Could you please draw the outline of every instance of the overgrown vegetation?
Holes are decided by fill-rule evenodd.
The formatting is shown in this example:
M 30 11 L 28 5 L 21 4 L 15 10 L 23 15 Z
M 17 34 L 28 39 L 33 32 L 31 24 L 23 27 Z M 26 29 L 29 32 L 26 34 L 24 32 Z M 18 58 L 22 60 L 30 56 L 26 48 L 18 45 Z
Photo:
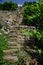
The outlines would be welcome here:
M 43 22 L 43 1 L 39 1 L 41 2 L 35 2 L 31 3 L 25 2 L 23 6 L 23 14 L 24 18 L 23 21 L 25 25 L 31 25 L 29 26 L 33 25 L 31 26 L 36 26 L 36 28 L 41 29 L 43 29 L 43 24 L 42 26 Z
M 37 49 L 38 55 L 38 57 L 39 65 L 43 65 L 43 1 L 40 0 L 39 2 L 32 2 L 34 3 L 25 2 L 23 6 L 23 15 L 24 19 L 23 20 L 23 24 L 30 26 L 35 26 L 36 28 L 37 29 L 32 31 L 22 30 L 22 32 L 26 35 L 34 38 L 35 42 L 35 43 L 34 47 L 33 45 L 34 49 Z M 33 42 L 33 44 L 34 44 L 34 43 Z
M 3 50 L 7 48 L 8 43 L 6 39 L 7 37 L 3 34 L 2 33 L 0 30 L 0 65 L 3 65 L 4 61 L 5 62 L 2 57 L 3 57 L 4 53 L 3 54 Z
M 22 29 L 22 33 L 25 33 L 23 34 L 31 37 L 34 38 L 35 43 L 34 41 L 33 46 L 33 47 L 36 51 L 37 49 L 38 57 L 39 65 L 41 63 L 42 65 L 43 61 L 43 31 L 34 30 L 30 31 L 28 31 L 24 29 L 23 31 Z
M 3 59 L 3 54 L 4 56 L 3 50 L 8 49 L 7 47 L 8 45 L 7 39 L 7 35 L 3 34 L 1 30 L 0 31 L 0 65 L 23 65 L 23 64 L 25 60 L 25 55 L 22 59 L 21 56 L 19 49 L 18 51 L 18 55 L 17 53 L 18 59 L 18 63 L 11 63 Z
M 9 10 L 7 11 L 11 10 L 9 11 L 13 10 L 12 11 L 17 9 L 18 5 L 17 3 L 13 3 L 12 1 L 7 2 L 5 1 L 2 5 L 0 2 L 0 10 Z

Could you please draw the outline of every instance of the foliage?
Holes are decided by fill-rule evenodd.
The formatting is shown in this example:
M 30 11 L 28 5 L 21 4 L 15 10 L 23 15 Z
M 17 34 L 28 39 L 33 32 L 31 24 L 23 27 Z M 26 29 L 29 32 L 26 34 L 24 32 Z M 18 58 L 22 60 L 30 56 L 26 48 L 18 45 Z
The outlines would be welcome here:
M 43 55 L 43 31 L 42 30 L 38 31 L 40 30 L 36 30 L 28 31 L 24 29 L 23 31 L 22 29 L 22 33 L 25 33 L 23 34 L 34 38 L 35 44 L 33 42 L 34 47 L 33 45 L 34 49 L 37 49 L 38 53 L 38 57 L 39 65 L 41 63 L 42 65 L 43 61 L 43 57 L 42 59 Z
M 39 2 L 30 3 L 26 2 L 24 3 L 23 8 L 23 18 L 24 16 L 23 23 L 26 25 L 32 26 L 31 25 L 36 27 L 37 30 L 30 31 L 24 30 L 21 31 L 25 34 L 25 35 L 33 37 L 35 41 L 35 46 L 33 42 L 34 48 L 35 49 L 37 49 L 38 53 L 38 58 L 39 64 L 43 65 L 41 64 L 43 64 L 43 1 L 40 0 Z
M 38 2 L 31 3 L 25 2 L 23 6 L 23 18 L 24 16 L 23 22 L 25 25 L 29 25 L 30 26 L 31 25 L 36 27 L 38 29 L 36 30 L 29 31 L 25 30 L 22 30 L 22 31 L 25 35 L 33 37 L 35 41 L 35 46 L 33 42 L 34 48 L 35 49 L 37 49 L 38 54 L 38 58 L 39 64 L 43 65 L 41 64 L 43 64 L 43 1 L 39 0 L 41 1 L 37 3 Z
M 16 9 L 18 6 L 15 2 L 12 6 L 11 10 L 16 10 Z
M 23 13 L 24 21 L 23 19 L 24 24 L 29 25 L 35 26 L 40 29 L 43 29 L 43 24 L 42 26 L 43 22 L 43 2 L 35 2 L 31 3 L 25 2 L 23 6 Z
M 6 39 L 6 35 L 5 37 L 4 34 L 0 33 L 0 50 L 6 49 L 8 43 Z
M 16 65 L 24 65 L 24 63 L 26 59 L 27 56 L 25 54 L 22 58 L 21 53 L 21 52 L 22 51 L 18 50 L 18 55 L 17 53 L 18 59 L 18 64 Z
M 2 64 L 6 62 L 2 59 L 3 54 L 4 56 L 3 50 L 7 48 L 8 43 L 6 39 L 6 36 L 5 35 L 1 33 L 1 30 L 0 33 L 0 64 L 3 65 L 5 64 Z M 6 64 L 4 65 L 9 65 L 7 64 Z
M 0 10 L 2 10 L 3 4 L 0 3 Z
M 0 4 L 0 10 L 16 10 L 18 6 L 17 3 L 13 3 L 12 1 L 6 2 L 6 1 L 2 4 Z
M 7 62 L 6 60 L 3 60 L 2 56 L 4 55 L 3 50 L 6 49 L 7 49 L 7 47 L 8 43 L 6 39 L 7 37 L 3 34 L 1 32 L 0 30 L 0 64 L 3 65 L 22 65 L 24 63 L 22 63 L 24 58 L 22 59 L 21 60 L 20 51 L 18 51 L 18 64 L 14 63 Z
M 22 33 L 24 33 L 24 34 L 29 36 L 33 36 L 37 37 L 38 41 L 39 40 L 43 37 L 43 31 L 39 32 L 38 30 L 34 30 L 30 31 L 24 29 L 23 31 L 22 29 Z

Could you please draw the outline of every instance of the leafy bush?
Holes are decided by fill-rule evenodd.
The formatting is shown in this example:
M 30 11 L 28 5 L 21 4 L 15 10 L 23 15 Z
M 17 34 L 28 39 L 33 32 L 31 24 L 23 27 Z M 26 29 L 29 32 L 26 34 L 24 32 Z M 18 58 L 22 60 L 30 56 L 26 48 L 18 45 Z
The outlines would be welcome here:
M 3 6 L 4 5 L 0 3 L 0 10 L 2 10 Z
M 6 49 L 8 43 L 6 39 L 6 35 L 5 37 L 4 34 L 0 33 L 0 48 L 1 50 Z
M 31 26 L 31 25 L 36 27 L 37 30 L 30 31 L 24 30 L 21 31 L 26 35 L 34 38 L 35 44 L 33 42 L 34 47 L 33 45 L 34 49 L 37 49 L 38 54 L 38 58 L 39 64 L 43 65 L 41 64 L 43 64 L 43 1 L 40 0 L 39 2 L 29 3 L 30 2 L 25 2 L 23 6 L 23 15 L 24 19 L 23 20 L 23 24 L 30 26 Z
M 12 6 L 11 10 L 15 10 L 19 7 L 18 6 L 15 2 Z
M 43 24 L 42 26 L 43 22 L 43 2 L 40 2 L 36 3 L 38 2 L 31 3 L 25 2 L 23 6 L 23 15 L 24 19 L 23 20 L 24 24 L 29 25 L 35 26 L 40 29 L 43 29 Z
M 24 29 L 23 31 L 22 29 L 22 33 L 25 33 L 23 34 L 34 38 L 35 44 L 33 42 L 33 47 L 35 50 L 36 48 L 38 53 L 38 57 L 39 65 L 41 63 L 42 65 L 43 61 L 43 58 L 42 60 L 43 54 L 43 31 L 39 30 L 41 31 L 37 30 L 28 31 Z
M 13 3 L 12 1 L 6 2 L 6 1 L 2 4 L 0 4 L 0 10 L 16 10 L 18 6 L 17 3 Z
M 4 61 L 2 57 L 4 55 L 3 50 L 7 48 L 8 43 L 6 39 L 6 36 L 5 35 L 1 33 L 1 30 L 0 33 L 0 64 L 2 64 L 3 65 Z

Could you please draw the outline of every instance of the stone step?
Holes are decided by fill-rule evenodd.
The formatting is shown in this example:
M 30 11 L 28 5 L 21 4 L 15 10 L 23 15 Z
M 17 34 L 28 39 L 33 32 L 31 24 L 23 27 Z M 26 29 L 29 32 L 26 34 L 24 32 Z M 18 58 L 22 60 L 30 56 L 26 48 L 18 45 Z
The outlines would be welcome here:
M 21 33 L 13 33 L 15 34 L 11 33 L 10 35 L 10 32 L 8 36 L 12 37 L 15 36 L 19 35 L 23 36 L 27 36 L 25 34 Z
M 17 46 L 17 42 L 10 42 L 9 40 L 8 45 L 10 46 L 14 45 L 12 46 Z
M 13 38 L 17 39 L 17 37 L 13 37 L 15 36 L 11 37 L 7 37 L 10 39 L 11 38 L 15 39 Z
M 11 63 L 13 63 L 16 62 L 14 63 L 18 62 L 18 57 L 17 56 L 5 55 L 4 54 L 3 59 Z
M 15 28 L 14 29 L 10 29 L 10 32 L 14 32 L 21 31 L 19 29 Z
M 24 47 L 22 45 L 18 44 L 17 45 L 17 46 L 12 45 L 12 46 L 10 45 L 9 44 L 8 49 L 22 49 Z
M 25 39 L 24 38 L 24 36 L 19 35 L 16 37 L 21 38 Z
M 17 35 L 17 32 L 16 32 L 11 33 L 10 31 L 9 35 Z
M 10 42 L 12 41 L 8 41 L 9 44 L 14 44 L 12 43 L 16 44 L 16 42 L 14 41 Z
M 26 46 L 25 49 L 26 51 L 32 53 L 30 54 L 37 53 L 37 50 L 35 50 L 31 48 L 28 46 Z
M 15 38 L 11 37 L 6 40 L 8 40 L 15 41 L 13 40 L 17 41 L 17 38 L 13 37 Z
M 10 30 L 9 33 L 17 33 L 18 30 Z
M 13 26 L 14 27 L 10 27 L 10 31 L 13 30 L 17 30 L 17 28 Z
M 16 28 L 10 28 L 10 32 L 17 32 L 19 30 Z
M 8 46 L 8 49 L 18 49 L 18 47 L 16 46 Z
M 6 49 L 8 50 L 3 50 L 3 53 L 6 55 L 15 55 L 13 56 L 17 55 L 18 51 L 18 49 Z
M 21 41 L 20 42 L 25 40 L 22 38 L 11 37 L 7 39 L 10 40 L 15 41 L 13 40 L 17 41 Z
M 10 26 L 10 29 L 14 29 L 14 26 Z
M 9 42 L 8 47 L 11 46 L 17 46 L 18 48 L 22 48 L 22 45 L 20 43 L 14 42 Z
M 17 37 L 17 35 L 8 35 L 8 37 Z
M 22 38 L 17 38 L 17 40 L 21 42 L 22 41 L 24 41 L 24 39 Z
M 13 42 L 11 41 L 16 42 L 17 42 L 17 39 L 9 39 L 7 40 Z
M 11 34 L 13 32 L 16 32 L 16 30 L 10 30 Z
M 17 44 L 18 49 L 21 49 L 19 50 L 23 49 L 23 45 L 21 44 Z
M 9 35 L 17 35 L 17 33 L 13 32 L 15 33 L 9 33 Z

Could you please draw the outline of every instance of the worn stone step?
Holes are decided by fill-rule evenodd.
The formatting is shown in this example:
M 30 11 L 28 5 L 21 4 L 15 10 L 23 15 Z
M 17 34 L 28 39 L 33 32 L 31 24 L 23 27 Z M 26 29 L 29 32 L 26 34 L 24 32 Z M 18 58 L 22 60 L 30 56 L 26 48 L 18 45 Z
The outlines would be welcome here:
M 8 40 L 10 40 L 15 41 L 13 40 L 17 41 L 17 38 L 13 37 L 15 38 L 12 37 L 7 39 Z
M 14 44 L 12 43 L 16 44 L 16 42 L 14 41 L 10 42 L 12 41 L 8 41 L 9 44 Z
M 12 35 L 17 34 L 17 32 L 15 29 L 13 32 L 13 30 L 8 33 L 10 34 L 14 34 Z
M 13 38 L 17 39 L 17 37 L 13 37 L 15 36 L 11 37 L 7 37 L 9 38 Z
M 18 46 L 22 47 L 22 45 L 20 43 L 14 42 L 9 41 L 8 44 L 8 46 Z
M 26 51 L 32 53 L 30 54 L 37 53 L 37 50 L 33 49 L 28 46 L 26 46 L 25 49 Z
M 10 35 L 9 33 L 8 37 L 17 37 L 17 35 Z
M 24 47 L 22 45 L 18 44 L 16 45 L 18 46 L 11 45 L 13 46 L 9 45 L 8 48 L 13 49 L 22 49 Z
M 10 30 L 11 33 L 16 32 L 16 30 Z
M 17 42 L 10 42 L 9 40 L 8 45 L 10 46 L 14 45 L 12 46 L 17 46 Z
M 17 32 L 19 30 L 16 29 L 12 30 L 14 29 L 10 29 L 10 33 Z
M 9 33 L 9 36 L 18 36 L 16 35 L 26 36 L 26 35 L 20 32 L 14 33 L 16 32 L 12 33 Z
M 19 35 L 16 37 L 24 39 L 24 36 Z
M 14 26 L 10 26 L 10 29 L 14 29 Z
M 9 39 L 7 40 L 13 42 L 11 41 L 16 42 L 17 42 L 17 39 Z
M 23 45 L 21 44 L 17 44 L 18 49 L 23 49 Z
M 12 32 L 11 34 L 9 32 L 9 35 L 13 35 L 16 36 L 18 34 L 16 33 L 13 34 Z
M 10 31 L 13 30 L 17 30 L 17 27 L 16 29 L 13 25 L 13 27 L 10 27 Z
M 6 55 L 10 55 L 8 54 L 13 55 L 17 55 L 18 51 L 18 49 L 6 49 L 8 50 L 3 50 L 3 53 Z
M 11 33 L 10 31 L 9 35 L 17 35 L 17 32 L 16 32 Z
M 17 38 L 18 41 L 24 41 L 24 39 L 22 38 Z
M 9 49 L 18 49 L 18 47 L 16 46 L 8 46 Z
M 22 38 L 17 38 L 13 37 L 15 38 L 11 37 L 9 38 L 7 39 L 9 40 L 14 41 L 18 41 L 21 42 L 25 40 Z
M 8 40 L 9 42 L 10 40 L 13 41 L 15 40 L 15 42 L 17 41 L 21 41 L 20 42 L 25 40 L 25 39 L 21 37 L 17 37 L 16 35 L 11 36 L 13 35 L 9 35 Z
M 11 63 L 18 62 L 18 57 L 17 56 L 5 55 L 4 54 L 3 59 Z
M 16 38 L 17 40 L 17 36 L 9 37 L 8 35 L 8 38 Z
M 17 42 L 17 37 L 8 37 L 7 40 L 13 42 Z

